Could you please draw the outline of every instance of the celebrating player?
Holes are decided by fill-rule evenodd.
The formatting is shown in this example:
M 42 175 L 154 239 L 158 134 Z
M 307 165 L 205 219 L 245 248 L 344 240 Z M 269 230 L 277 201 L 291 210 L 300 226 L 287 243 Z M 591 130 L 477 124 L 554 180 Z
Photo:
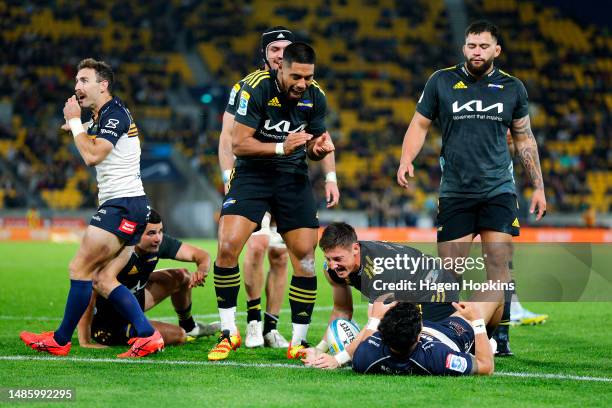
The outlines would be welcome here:
M 282 63 L 278 71 L 260 71 L 242 84 L 232 132 L 232 149 L 237 158 L 229 189 L 222 206 L 218 237 L 218 253 L 214 268 L 214 281 L 222 328 L 222 337 L 207 357 L 211 360 L 225 360 L 231 351 L 240 345 L 241 339 L 235 323 L 235 311 L 240 282 L 238 257 L 251 233 L 258 229 L 265 212 L 269 211 L 276 220 L 279 232 L 287 244 L 294 272 L 289 290 L 293 329 L 292 339 L 287 352 L 288 358 L 297 358 L 304 348 L 301 344 L 306 338 L 316 296 L 316 278 L 314 266 L 314 250 L 316 245 L 318 224 L 316 206 L 307 172 L 306 155 L 312 160 L 320 160 L 335 149 L 325 127 L 326 97 L 314 79 L 315 51 L 305 43 L 295 42 L 285 48 Z
M 195 322 L 191 314 L 192 305 L 191 296 L 192 288 L 203 285 L 210 267 L 210 256 L 206 251 L 178 240 L 164 233 L 162 220 L 159 214 L 152 208 L 147 226 L 129 261 L 123 268 L 117 277 L 119 282 L 129 288 L 136 298 L 143 311 L 149 310 L 169 296 L 178 317 L 178 326 L 157 321 L 150 322 L 160 332 L 166 345 L 182 344 L 190 338 L 213 335 L 219 328 L 218 324 L 203 324 Z M 101 345 L 114 345 L 127 344 L 134 329 L 126 320 L 121 317 L 106 299 L 97 297 L 94 291 L 88 310 L 78 324 L 79 343 L 83 347 L 97 347 Z M 198 267 L 192 275 L 184 268 L 154 269 L 160 259 L 172 259 L 187 262 L 193 262 Z M 98 344 L 91 342 L 92 337 Z
M 276 328 L 287 282 L 287 270 L 288 258 L 286 246 L 277 230 L 276 225 L 271 225 L 271 216 L 267 212 L 261 223 L 261 229 L 253 233 L 247 242 L 247 249 L 244 262 L 244 277 L 247 300 L 247 331 L 245 341 L 245 347 L 259 347 L 263 345 L 275 348 L 286 348 L 289 344 Z M 232 139 L 231 134 L 238 104 L 239 91 L 243 83 L 262 71 L 255 71 L 234 85 L 223 117 L 223 124 L 219 142 L 219 160 L 227 193 L 228 183 L 235 160 L 232 150 Z M 281 64 L 284 49 L 294 41 L 294 34 L 283 26 L 275 26 L 263 32 L 261 38 L 261 56 L 263 63 L 263 70 L 278 70 Z M 325 186 L 328 208 L 338 204 L 339 194 L 336 178 L 334 153 L 332 152 L 321 160 L 326 177 Z M 261 320 L 261 296 L 264 284 L 263 262 L 267 250 L 270 267 L 265 285 L 266 289 L 266 309 L 263 326 Z
M 536 220 L 540 220 L 546 213 L 546 201 L 536 142 L 530 127 L 527 92 L 521 81 L 496 67 L 494 61 L 501 51 L 498 28 L 485 20 L 471 24 L 466 30 L 463 51 L 466 62 L 436 72 L 430 77 L 420 98 L 414 115 L 404 138 L 401 160 L 396 179 L 401 187 L 408 187 L 406 172 L 412 178 L 414 174 L 413 162 L 421 148 L 432 121 L 438 119 L 444 135 L 440 158 L 442 173 L 437 221 L 438 229 L 437 235 L 439 256 L 456 258 L 468 256 L 472 241 L 478 233 L 481 237 L 486 261 L 487 276 L 490 280 L 510 282 L 509 266 L 512 255 L 512 236 L 519 235 L 516 192 L 514 183 L 512 162 L 506 140 L 506 132 L 510 128 L 517 153 L 523 164 L 534 188 L 530 209 L 531 214 L 536 212 Z M 508 319 L 509 309 L 503 319 Z M 490 293 L 495 296 L 503 296 L 498 293 Z
M 432 321 L 439 321 L 451 315 L 455 311 L 450 302 L 458 299 L 459 290 L 420 290 L 418 285 L 420 281 L 428 281 L 435 284 L 446 283 L 458 283 L 453 273 L 439 268 L 434 262 L 427 262 L 434 259 L 416 249 L 403 245 L 380 241 L 358 241 L 355 230 L 348 224 L 340 222 L 331 224 L 324 229 L 319 244 L 325 255 L 325 276 L 332 287 L 333 307 L 329 322 L 339 318 L 351 319 L 353 312 L 352 286 L 370 301 L 369 313 L 375 299 L 387 293 L 395 293 L 395 298 L 419 303 L 425 318 Z M 418 269 L 414 270 L 403 267 L 412 265 L 408 262 L 384 267 L 377 261 L 387 259 L 393 260 L 398 259 L 422 260 Z M 385 290 L 381 284 L 400 282 L 404 280 L 416 282 L 413 290 Z M 321 351 L 327 350 L 327 344 L 324 338 L 316 347 Z
M 120 99 L 111 95 L 114 77 L 111 67 L 103 62 L 87 58 L 79 63 L 76 78 L 75 95 L 68 99 L 63 110 L 66 123 L 63 128 L 72 132 L 77 149 L 87 165 L 96 167 L 100 205 L 96 214 L 92 218 L 76 254 L 69 265 L 71 283 L 62 322 L 56 331 L 39 334 L 22 332 L 20 337 L 31 348 L 57 355 L 68 355 L 71 345 L 71 337 L 81 317 L 87 308 L 92 294 L 92 278 L 94 287 L 134 328 L 134 337 L 130 338 L 131 349 L 118 357 L 141 357 L 160 350 L 164 347 L 163 337 L 148 321 L 133 294 L 115 278 L 129 260 L 147 222 L 149 208 L 140 177 L 140 145 L 137 128 L 129 111 Z M 81 108 L 92 109 L 93 115 L 86 130 L 81 121 Z

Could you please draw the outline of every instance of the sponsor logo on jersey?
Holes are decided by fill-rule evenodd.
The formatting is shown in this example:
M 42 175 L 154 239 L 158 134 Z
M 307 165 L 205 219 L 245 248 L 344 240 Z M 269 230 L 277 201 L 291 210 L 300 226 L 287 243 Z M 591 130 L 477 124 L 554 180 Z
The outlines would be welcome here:
M 101 217 L 100 217 L 96 215 L 95 215 L 91 217 L 93 218 L 92 219 L 97 221 L 100 222 L 101 222 Z
M 236 203 L 237 201 L 237 200 L 230 197 L 224 201 L 222 205 L 223 208 L 226 208 Z
M 497 84 L 493 84 L 492 83 L 488 84 L 489 89 L 490 88 L 499 89 L 503 89 L 504 87 L 503 85 Z
M 297 108 L 300 110 L 305 110 L 312 109 L 313 107 L 313 102 L 310 100 L 302 100 L 304 101 L 299 101 L 297 104 Z
M 100 209 L 99 208 L 98 213 L 103 214 L 107 214 L 106 209 Z
M 146 285 L 146 281 L 145 283 L 141 285 L 140 279 L 136 284 L 137 285 L 130 289 L 130 291 L 134 294 L 135 294 L 139 291 L 143 289 L 145 289 Z
M 463 81 L 458 81 L 453 87 L 453 89 L 466 89 L 468 88 L 464 83 Z
M 135 231 L 136 230 L 137 222 L 133 222 L 123 218 L 118 229 L 123 232 L 129 235 L 132 235 Z
M 237 113 L 243 116 L 247 114 L 248 103 L 250 98 L 250 94 L 246 91 L 242 89 L 240 96 L 239 106 L 237 110 Z
M 277 97 L 273 97 L 270 101 L 269 100 L 267 105 L 269 106 L 276 107 L 280 107 L 282 106 Z
M 240 89 L 240 87 L 239 83 L 236 83 L 233 87 L 230 93 L 228 104 L 232 106 L 233 106 L 235 102 L 235 98 L 237 93 Z
M 453 102 L 452 107 L 454 113 L 458 113 L 462 111 L 475 112 L 473 111 L 480 112 L 486 112 L 497 108 L 497 113 L 503 113 L 503 103 L 496 103 L 487 107 L 483 107 L 483 102 L 480 100 L 472 100 L 460 106 L 458 105 L 458 101 Z
M 267 119 L 264 124 L 265 130 L 275 130 L 276 132 L 293 133 L 298 133 L 306 128 L 306 124 L 302 124 L 294 129 L 290 129 L 291 125 L 290 121 L 283 120 L 277 123 L 273 124 L 270 119 Z
M 105 129 L 107 128 L 103 128 L 100 130 L 100 134 L 110 134 L 115 137 L 118 137 L 118 134 L 115 132 L 111 130 Z
M 115 129 L 118 124 L 119 124 L 119 120 L 117 119 L 112 118 L 108 120 L 108 121 L 104 127 L 108 128 Z
M 136 266 L 134 265 L 130 271 L 129 270 L 128 275 L 131 275 L 138 274 L 139 271 L 138 270 Z
M 463 373 L 467 370 L 467 360 L 463 357 L 452 354 L 448 354 L 446 360 L 446 368 L 450 370 L 458 372 Z

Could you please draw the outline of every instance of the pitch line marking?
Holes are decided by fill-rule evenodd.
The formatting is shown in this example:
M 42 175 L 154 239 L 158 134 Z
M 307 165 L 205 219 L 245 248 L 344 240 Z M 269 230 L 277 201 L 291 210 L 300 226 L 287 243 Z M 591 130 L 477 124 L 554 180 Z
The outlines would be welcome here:
M 255 368 L 276 368 L 299 369 L 309 369 L 309 367 L 295 364 L 275 363 L 249 363 L 230 361 L 217 362 L 201 361 L 169 360 L 141 359 L 92 358 L 68 357 L 48 357 L 16 355 L 8 356 L 0 356 L 0 361 L 44 361 L 86 363 L 105 363 L 128 364 L 145 364 L 203 366 L 221 366 Z M 604 377 L 597 377 L 557 374 L 537 373 L 496 372 L 493 376 L 497 376 L 565 380 L 583 381 L 594 382 L 612 382 L 612 378 Z

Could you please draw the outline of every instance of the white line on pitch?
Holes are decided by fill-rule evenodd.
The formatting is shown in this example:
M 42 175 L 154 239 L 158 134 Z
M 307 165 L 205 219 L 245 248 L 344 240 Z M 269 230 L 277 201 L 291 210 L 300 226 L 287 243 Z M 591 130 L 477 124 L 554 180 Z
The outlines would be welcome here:
M 0 315 L 0 320 L 19 320 L 24 321 L 28 320 L 43 321 L 58 321 L 62 320 L 62 317 L 33 316 L 22 316 Z M 194 319 L 210 319 L 219 318 L 219 313 L 211 313 L 209 314 L 199 314 L 193 315 Z M 178 318 L 175 316 L 147 316 L 152 320 L 167 321 L 173 321 Z M 315 312 L 320 311 L 331 311 L 334 306 L 321 306 L 319 307 L 315 306 Z M 368 304 L 356 304 L 353 309 L 359 309 L 366 308 Z M 281 314 L 289 314 L 291 311 L 288 307 L 280 310 Z M 247 312 L 236 312 L 236 316 L 246 316 Z
M 130 359 L 96 358 L 64 357 L 48 357 L 32 356 L 15 355 L 11 356 L 0 356 L 0 361 L 44 361 L 86 363 L 106 363 L 129 364 L 145 364 L 207 366 L 231 366 L 257 368 L 276 368 L 299 369 L 307 369 L 308 367 L 296 364 L 274 363 L 252 363 L 229 361 L 218 362 L 200 361 L 168 360 L 144 359 Z M 562 380 L 567 380 L 597 382 L 612 382 L 612 378 L 569 375 L 559 374 L 535 373 L 495 372 L 495 376 L 519 377 Z

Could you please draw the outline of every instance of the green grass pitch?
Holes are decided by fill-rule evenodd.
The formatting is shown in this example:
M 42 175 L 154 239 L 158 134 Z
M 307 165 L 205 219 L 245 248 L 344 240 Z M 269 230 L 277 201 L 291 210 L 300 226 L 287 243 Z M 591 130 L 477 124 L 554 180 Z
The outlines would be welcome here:
M 419 377 L 360 376 L 347 369 L 325 372 L 301 367 L 301 363 L 285 359 L 285 350 L 239 348 L 226 363 L 209 363 L 205 356 L 214 342 L 214 338 L 205 338 L 181 347 L 169 347 L 162 353 L 136 361 L 118 361 L 114 357 L 126 347 L 102 350 L 80 349 L 75 335 L 70 358 L 49 357 L 26 348 L 17 337 L 21 330 L 43 331 L 56 329 L 62 315 L 68 288 L 67 264 L 77 248 L 76 244 L 26 243 L 0 243 L 0 387 L 23 388 L 72 388 L 76 390 L 76 402 L 23 403 L 19 406 L 83 406 L 87 407 L 128 406 L 236 406 L 290 407 L 331 406 L 561 406 L 609 406 L 612 393 L 612 310 L 609 303 L 530 303 L 528 308 L 550 314 L 550 321 L 542 326 L 511 328 L 511 343 L 516 357 L 496 360 L 496 374 L 490 377 L 449 378 Z M 332 304 L 330 287 L 320 274 L 317 302 L 310 332 L 310 341 L 316 344 L 324 332 Z M 215 320 L 216 303 L 211 277 L 205 287 L 193 291 L 193 312 L 201 322 Z M 166 301 L 150 312 L 148 317 L 176 322 L 170 302 Z M 353 294 L 357 305 L 355 317 L 358 323 L 364 324 L 366 313 L 365 303 L 358 294 Z M 290 333 L 290 317 L 287 301 L 281 314 L 280 329 L 287 337 Z M 210 251 L 214 259 L 215 241 L 192 241 Z M 240 289 L 239 310 L 245 311 L 244 288 Z M 244 314 L 239 314 L 238 321 L 243 333 L 246 323 Z M 317 270 L 321 271 L 322 255 L 317 253 Z M 166 268 L 174 263 L 163 261 L 159 265 Z

